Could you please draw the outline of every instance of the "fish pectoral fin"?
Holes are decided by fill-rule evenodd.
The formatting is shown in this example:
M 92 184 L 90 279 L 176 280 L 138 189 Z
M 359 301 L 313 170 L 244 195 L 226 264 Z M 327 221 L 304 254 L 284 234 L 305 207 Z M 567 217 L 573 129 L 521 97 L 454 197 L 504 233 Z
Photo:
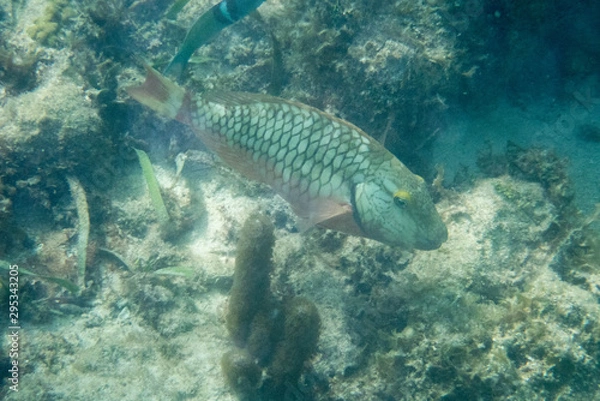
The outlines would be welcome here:
M 300 232 L 303 233 L 308 231 L 316 226 L 327 227 L 322 224 L 325 222 L 353 212 L 350 204 L 341 204 L 335 201 L 327 199 L 320 199 L 307 202 L 306 201 L 302 201 L 291 203 L 296 214 L 300 218 L 297 222 L 297 226 Z
M 346 233 L 352 235 L 363 235 L 362 231 L 356 222 L 354 218 L 352 205 L 347 203 L 340 203 L 333 201 L 328 201 L 326 202 L 320 202 L 318 206 L 309 217 L 310 224 Z
M 352 211 L 351 205 L 337 202 L 329 199 L 317 199 L 319 200 L 303 201 L 293 203 L 295 213 L 306 221 L 309 226 L 319 225 L 323 222 L 335 217 Z

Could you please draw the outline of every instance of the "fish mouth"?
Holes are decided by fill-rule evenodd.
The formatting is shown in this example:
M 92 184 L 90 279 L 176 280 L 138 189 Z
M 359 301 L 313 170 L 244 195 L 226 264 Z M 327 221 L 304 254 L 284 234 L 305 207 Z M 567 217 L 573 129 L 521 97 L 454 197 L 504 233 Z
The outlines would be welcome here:
M 418 244 L 415 245 L 415 249 L 426 251 L 436 250 L 436 249 L 440 248 L 443 242 L 444 241 L 428 241 L 426 242 L 422 242 Z
M 419 241 L 415 245 L 415 249 L 427 251 L 435 250 L 441 247 L 441 245 L 448 239 L 448 234 L 446 226 L 442 224 L 440 228 L 435 231 L 435 234 L 428 238 L 425 238 Z

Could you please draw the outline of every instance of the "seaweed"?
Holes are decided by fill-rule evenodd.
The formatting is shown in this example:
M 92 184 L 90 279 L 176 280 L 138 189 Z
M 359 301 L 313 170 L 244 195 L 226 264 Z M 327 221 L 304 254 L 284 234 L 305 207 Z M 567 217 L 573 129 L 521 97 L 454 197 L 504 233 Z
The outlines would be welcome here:
M 508 140 L 506 151 L 506 158 L 508 165 L 508 173 L 514 177 L 536 182 L 541 184 L 550 202 L 556 207 L 558 212 L 557 223 L 561 228 L 562 234 L 569 228 L 578 224 L 581 215 L 575 204 L 575 195 L 572 182 L 567 172 L 568 162 L 567 158 L 560 158 L 553 150 L 539 147 L 523 148 Z
M 76 12 L 71 7 L 68 0 L 54 0 L 47 3 L 46 8 L 42 16 L 41 16 L 34 21 L 34 25 L 30 26 L 27 31 L 31 38 L 42 44 L 54 47 L 58 46 L 61 39 L 58 34 L 64 24 L 72 18 L 76 16 Z
M 79 286 L 69 280 L 58 277 L 51 276 L 47 275 L 41 275 L 27 269 L 19 267 L 19 273 L 28 276 L 36 277 L 37 278 L 57 284 L 64 288 L 73 294 L 77 294 L 80 290 Z M 0 269 L 7 270 L 8 272 L 10 264 L 8 262 L 0 260 Z M 3 291 L 8 288 L 4 283 L 0 283 L 0 290 Z
M 125 268 L 125 270 L 130 271 L 132 270 L 130 266 L 121 255 L 109 249 L 101 247 L 97 249 L 99 254 L 105 253 L 104 254 L 109 256 L 114 260 L 118 262 L 121 266 Z
M 93 33 L 86 38 L 87 44 L 93 50 L 100 56 L 115 61 L 122 62 L 131 56 L 128 50 L 127 38 L 131 35 L 128 30 L 130 27 L 130 17 L 131 11 L 123 0 L 90 1 L 90 5 L 82 12 L 89 16 L 90 20 L 93 24 L 94 29 Z
M 143 175 L 149 191 L 150 198 L 157 214 L 158 219 L 161 224 L 165 224 L 170 221 L 170 217 L 164 202 L 155 174 L 148 156 L 143 150 L 135 149 Z

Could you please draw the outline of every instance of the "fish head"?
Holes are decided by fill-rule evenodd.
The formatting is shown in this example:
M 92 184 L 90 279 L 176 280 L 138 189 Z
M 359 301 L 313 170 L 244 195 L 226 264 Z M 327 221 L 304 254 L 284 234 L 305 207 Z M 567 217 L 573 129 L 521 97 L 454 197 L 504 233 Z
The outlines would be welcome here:
M 390 169 L 381 169 L 375 176 L 355 184 L 353 202 L 354 216 L 365 237 L 370 238 L 389 245 L 406 249 L 433 250 L 439 248 L 447 238 L 447 229 L 434 205 L 424 180 L 411 172 L 399 160 L 395 159 L 390 164 Z

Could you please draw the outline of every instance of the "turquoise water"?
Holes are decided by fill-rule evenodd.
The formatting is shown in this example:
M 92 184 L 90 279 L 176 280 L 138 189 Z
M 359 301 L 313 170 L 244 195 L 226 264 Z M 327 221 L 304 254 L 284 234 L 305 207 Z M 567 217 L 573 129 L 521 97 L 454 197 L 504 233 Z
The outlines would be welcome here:
M 206 22 L 214 32 L 193 54 L 177 82 L 194 93 L 237 91 L 267 94 L 306 104 L 357 125 L 423 178 L 449 236 L 439 249 L 424 251 L 393 248 L 372 240 L 317 227 L 300 218 L 270 187 L 244 178 L 245 171 L 231 169 L 187 126 L 160 116 L 134 101 L 124 89 L 142 82 L 145 64 L 163 72 L 183 44 L 188 30 L 202 14 L 212 19 L 214 2 L 22 0 L 0 0 L 0 259 L 2 268 L 0 316 L 6 334 L 0 343 L 0 398 L 10 400 L 481 400 L 600 400 L 600 187 L 597 174 L 600 161 L 600 7 L 596 1 L 515 2 L 484 0 L 447 1 L 269 0 L 235 24 Z M 150 163 L 140 162 L 136 149 L 147 153 Z M 350 218 L 360 227 L 361 217 L 351 208 Z

